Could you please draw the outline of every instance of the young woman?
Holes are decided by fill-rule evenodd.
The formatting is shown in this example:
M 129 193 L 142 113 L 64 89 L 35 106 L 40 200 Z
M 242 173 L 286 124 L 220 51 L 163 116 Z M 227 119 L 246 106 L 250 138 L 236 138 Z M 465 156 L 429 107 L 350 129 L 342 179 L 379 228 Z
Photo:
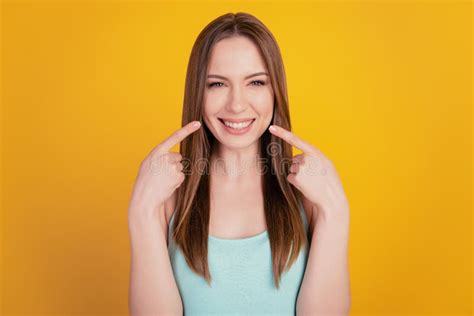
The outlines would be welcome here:
M 188 66 L 181 128 L 155 147 L 141 164 L 129 207 L 129 224 L 131 244 L 131 264 L 129 306 L 132 315 L 224 315 L 231 314 L 254 315 L 348 315 L 350 306 L 350 292 L 347 256 L 349 225 L 349 204 L 334 166 L 317 148 L 292 133 L 291 128 L 284 66 L 278 45 L 268 28 L 254 16 L 244 13 L 229 13 L 215 19 L 201 31 L 193 47 Z M 292 146 L 300 149 L 304 153 L 292 157 Z M 169 150 L 180 143 L 180 154 Z

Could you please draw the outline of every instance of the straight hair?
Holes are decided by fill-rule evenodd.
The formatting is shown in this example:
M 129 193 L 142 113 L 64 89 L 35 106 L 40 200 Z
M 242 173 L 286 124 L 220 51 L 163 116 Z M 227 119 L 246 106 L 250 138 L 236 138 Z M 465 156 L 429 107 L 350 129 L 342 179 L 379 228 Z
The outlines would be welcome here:
M 212 48 L 220 40 L 243 35 L 257 45 L 265 62 L 274 92 L 274 109 L 271 123 L 291 131 L 286 79 L 284 67 L 279 47 L 273 35 L 263 23 L 251 14 L 239 12 L 224 14 L 211 21 L 199 34 L 192 48 L 187 68 L 182 117 L 182 126 L 194 120 L 203 121 L 203 99 L 208 65 Z M 279 290 L 282 272 L 288 270 L 296 260 L 300 250 L 308 241 L 300 214 L 298 201 L 301 197 L 299 191 L 290 184 L 287 179 L 292 156 L 292 147 L 280 138 L 272 135 L 267 129 L 259 140 L 259 160 L 263 162 L 262 187 L 265 215 L 272 256 L 272 267 L 274 284 Z M 210 212 L 210 156 L 217 141 L 203 122 L 203 127 L 183 140 L 180 145 L 185 179 L 177 190 L 177 204 L 172 237 L 183 254 L 189 267 L 195 272 L 203 277 L 210 287 L 212 280 L 208 264 L 208 247 Z

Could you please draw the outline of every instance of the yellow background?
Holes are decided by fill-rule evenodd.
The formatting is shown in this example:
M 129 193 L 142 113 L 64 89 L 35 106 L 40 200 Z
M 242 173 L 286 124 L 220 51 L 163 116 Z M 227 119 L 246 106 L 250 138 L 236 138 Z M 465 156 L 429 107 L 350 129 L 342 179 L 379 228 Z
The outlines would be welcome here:
M 243 11 L 256 15 L 271 29 L 281 48 L 287 73 L 292 120 L 295 134 L 320 148 L 337 166 L 351 206 L 350 255 L 352 315 L 472 315 L 472 135 L 472 6 L 471 2 L 359 1 L 307 3 L 264 2 L 164 3 L 121 1 L 30 2 L 4 1 L 2 5 L 2 281 L 3 315 L 126 315 L 130 255 L 126 210 L 139 163 L 152 148 L 180 126 L 186 66 L 194 40 L 204 26 L 222 13 Z

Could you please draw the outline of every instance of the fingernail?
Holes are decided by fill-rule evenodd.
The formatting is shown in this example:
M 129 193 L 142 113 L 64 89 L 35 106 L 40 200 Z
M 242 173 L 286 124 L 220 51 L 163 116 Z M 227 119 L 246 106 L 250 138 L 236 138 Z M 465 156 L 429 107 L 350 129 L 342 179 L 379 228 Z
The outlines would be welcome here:
M 275 131 L 275 127 L 272 125 L 270 125 L 269 130 L 271 131 Z
M 194 126 L 196 128 L 201 126 L 201 123 L 198 121 L 197 121 L 193 124 L 193 128 Z

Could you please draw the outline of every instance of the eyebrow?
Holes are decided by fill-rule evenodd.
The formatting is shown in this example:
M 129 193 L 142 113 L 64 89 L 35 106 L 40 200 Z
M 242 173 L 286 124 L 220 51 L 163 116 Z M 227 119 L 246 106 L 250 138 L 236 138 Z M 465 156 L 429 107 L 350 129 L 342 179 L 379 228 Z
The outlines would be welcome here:
M 261 75 L 265 75 L 268 76 L 270 75 L 266 72 L 256 72 L 258 73 L 251 74 L 246 76 L 244 79 L 248 79 L 249 78 Z M 218 78 L 226 80 L 228 80 L 229 79 L 225 77 L 220 75 L 214 74 L 210 74 L 209 73 L 208 78 Z

